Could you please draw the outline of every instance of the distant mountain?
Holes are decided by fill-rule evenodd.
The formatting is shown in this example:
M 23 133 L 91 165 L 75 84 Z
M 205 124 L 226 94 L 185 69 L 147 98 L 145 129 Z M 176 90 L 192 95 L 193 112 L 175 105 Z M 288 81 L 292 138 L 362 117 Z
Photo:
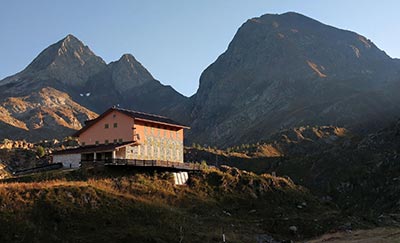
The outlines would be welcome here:
M 151 74 L 130 54 L 123 55 L 120 60 L 107 64 L 79 40 L 71 34 L 45 49 L 22 71 L 0 81 L 0 138 L 22 139 L 35 140 L 47 138 L 61 137 L 71 135 L 73 131 L 81 128 L 84 121 L 93 118 L 111 106 L 116 105 L 137 110 L 167 115 L 174 111 L 173 114 L 180 114 L 188 98 L 180 94 L 169 86 L 165 86 L 153 78 Z
M 255 142 L 281 129 L 306 125 L 331 125 L 349 127 L 354 127 L 364 123 L 379 123 L 392 119 L 400 114 L 398 98 L 388 93 L 393 91 L 387 87 L 400 80 L 399 75 L 400 66 L 398 61 L 391 58 L 373 44 L 370 40 L 356 33 L 335 28 L 296 13 L 288 13 L 279 15 L 267 15 L 251 19 L 241 26 L 226 51 L 201 74 L 199 89 L 192 99 L 194 106 L 191 116 L 193 120 L 190 139 L 203 144 L 213 144 L 225 146 L 247 142 Z
M 96 111 L 100 112 L 114 105 L 118 104 L 122 107 L 143 111 L 162 114 L 174 117 L 179 112 L 170 112 L 188 101 L 188 98 L 180 94 L 171 87 L 163 85 L 150 74 L 147 69 L 130 54 L 124 54 L 118 61 L 112 62 L 103 70 L 90 78 L 83 90 L 86 93 L 91 95 L 89 96 L 79 94 L 76 98 L 80 103 Z
M 11 89 L 8 93 L 15 94 L 16 92 L 20 93 L 29 92 L 33 88 L 47 84 L 58 86 L 64 85 L 73 86 L 82 86 L 88 81 L 89 77 L 97 73 L 106 67 L 105 63 L 101 58 L 97 56 L 86 46 L 82 42 L 72 35 L 68 35 L 63 39 L 47 48 L 43 51 L 22 71 L 14 75 L 0 81 L 0 85 L 7 85 L 7 87 Z

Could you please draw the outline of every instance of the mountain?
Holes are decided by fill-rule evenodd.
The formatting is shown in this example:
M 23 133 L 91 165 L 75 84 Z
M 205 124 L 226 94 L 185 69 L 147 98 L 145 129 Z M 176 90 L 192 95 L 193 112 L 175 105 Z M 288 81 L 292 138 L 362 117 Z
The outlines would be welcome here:
M 99 112 L 103 111 L 113 105 L 119 104 L 122 107 L 175 117 L 180 112 L 169 112 L 178 108 L 187 102 L 188 98 L 175 91 L 171 86 L 167 86 L 162 84 L 152 76 L 148 70 L 130 54 L 124 54 L 118 61 L 112 62 L 101 72 L 91 77 L 84 88 L 84 93 L 90 94 L 90 96 L 80 95 L 76 97 L 78 101 L 91 109 Z
M 34 140 L 56 138 L 68 136 L 82 127 L 85 120 L 91 119 L 110 107 L 118 104 L 126 108 L 166 115 L 172 113 L 181 115 L 188 98 L 175 91 L 172 87 L 163 85 L 158 81 L 130 54 L 125 54 L 117 61 L 107 64 L 78 39 L 71 34 L 45 49 L 22 71 L 0 81 L 0 138 L 23 139 Z
M 71 134 L 76 130 L 82 128 L 83 121 L 96 118 L 97 114 L 74 102 L 68 94 L 59 91 L 53 88 L 47 87 L 37 91 L 35 91 L 26 96 L 10 97 L 4 100 L 0 105 L 0 137 L 5 138 L 33 140 L 55 138 L 60 138 Z
M 228 147 L 237 144 L 258 142 L 283 129 L 305 126 L 328 126 L 341 127 L 364 134 L 381 128 L 387 123 L 396 119 L 400 113 L 400 97 L 396 94 L 400 87 L 400 61 L 390 57 L 367 38 L 356 33 L 326 25 L 300 14 L 290 12 L 283 14 L 269 14 L 250 19 L 240 27 L 226 51 L 202 73 L 197 93 L 189 98 L 180 94 L 170 86 L 164 85 L 154 78 L 146 68 L 130 54 L 125 54 L 118 60 L 107 64 L 74 36 L 70 35 L 45 49 L 23 71 L 0 81 L 0 104 L 12 98 L 36 97 L 35 104 L 44 104 L 43 97 L 36 94 L 44 89 L 53 89 L 69 99 L 82 107 L 70 109 L 69 113 L 78 114 L 83 107 L 98 114 L 115 104 L 126 108 L 168 116 L 192 127 L 187 136 L 187 142 Z M 2 137 L 11 137 L 26 127 L 32 131 L 27 120 L 3 106 L 2 111 L 4 131 Z M 63 136 L 70 134 L 62 132 L 56 135 Z M 92 116 L 87 112 L 82 118 Z M 58 105 L 51 108 L 56 112 Z M 80 125 L 84 122 L 78 118 Z
M 82 42 L 72 35 L 68 35 L 63 39 L 47 48 L 43 51 L 22 71 L 12 76 L 6 78 L 0 81 L 0 85 L 5 85 L 10 90 L 5 94 L 12 94 L 29 92 L 33 87 L 33 89 L 47 85 L 62 87 L 63 85 L 75 87 L 84 85 L 87 81 L 89 77 L 97 73 L 106 67 L 105 63 L 101 58 L 97 56 L 86 46 Z
M 333 125 L 343 127 L 361 127 L 362 123 L 379 124 L 395 118 L 400 111 L 395 90 L 387 87 L 396 87 L 400 80 L 399 75 L 400 66 L 398 61 L 391 58 L 365 37 L 353 32 L 334 28 L 302 15 L 292 12 L 279 15 L 266 14 L 260 17 L 251 19 L 242 25 L 224 53 L 202 73 L 198 92 L 190 99 L 194 106 L 191 112 L 192 128 L 189 139 L 204 144 L 226 146 L 248 142 L 255 142 L 278 130 L 306 125 Z

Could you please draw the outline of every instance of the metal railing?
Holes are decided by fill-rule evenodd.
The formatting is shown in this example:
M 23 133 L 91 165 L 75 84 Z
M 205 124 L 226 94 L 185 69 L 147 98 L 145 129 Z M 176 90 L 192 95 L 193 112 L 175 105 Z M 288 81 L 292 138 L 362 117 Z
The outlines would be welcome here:
M 104 160 L 91 160 L 81 161 L 81 165 L 83 166 L 88 165 L 122 165 L 126 166 L 147 167 L 157 167 L 170 168 L 188 170 L 200 170 L 200 166 L 201 165 L 192 163 L 174 162 L 170 161 L 154 160 L 149 160 L 127 159 L 106 159 Z
M 50 163 L 52 164 L 47 164 L 31 168 L 16 170 L 11 173 L 14 175 L 22 175 L 26 174 L 42 172 L 52 170 L 62 169 L 63 165 L 62 163 Z

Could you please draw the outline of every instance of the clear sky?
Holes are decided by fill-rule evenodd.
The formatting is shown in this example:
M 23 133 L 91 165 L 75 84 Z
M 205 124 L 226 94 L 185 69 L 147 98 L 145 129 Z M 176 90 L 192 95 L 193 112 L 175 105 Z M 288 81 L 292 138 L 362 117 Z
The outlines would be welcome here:
M 195 0 L 46 0 L 0 0 L 0 79 L 20 71 L 30 63 L 44 48 L 71 33 L 81 40 L 108 63 L 118 59 L 125 53 L 131 53 L 161 82 L 172 86 L 178 91 L 187 96 L 192 95 L 197 89 L 201 72 L 224 52 L 237 30 L 247 19 L 267 13 L 282 13 L 290 11 L 298 12 L 330 25 L 355 31 L 367 37 L 393 57 L 400 57 L 400 1 L 396 0 L 375 1 L 368 0 Z

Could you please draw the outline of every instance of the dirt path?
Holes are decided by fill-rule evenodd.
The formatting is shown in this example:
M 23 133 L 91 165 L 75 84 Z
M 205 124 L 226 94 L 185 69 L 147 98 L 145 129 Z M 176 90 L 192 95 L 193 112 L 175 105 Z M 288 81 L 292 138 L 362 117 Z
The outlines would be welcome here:
M 305 241 L 304 243 L 400 243 L 400 228 L 375 228 L 377 229 L 365 230 L 361 230 L 350 232 L 342 232 L 327 234 L 317 239 L 309 241 Z

